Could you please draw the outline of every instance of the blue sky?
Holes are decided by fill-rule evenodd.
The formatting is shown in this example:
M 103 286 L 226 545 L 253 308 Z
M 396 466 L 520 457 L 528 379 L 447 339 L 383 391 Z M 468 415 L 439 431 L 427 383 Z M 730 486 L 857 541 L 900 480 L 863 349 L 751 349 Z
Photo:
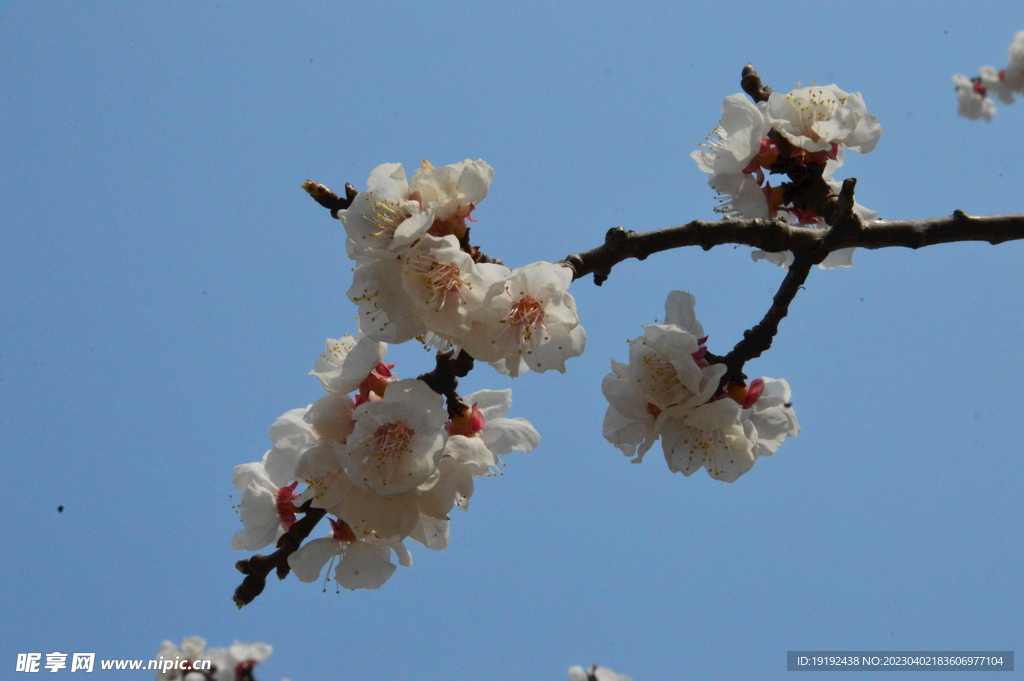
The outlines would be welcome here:
M 874 3 L 510 3 L 506 5 L 394 2 L 319 4 L 9 2 L 0 8 L 0 478 L 8 491 L 0 664 L 12 670 L 17 652 L 94 652 L 104 658 L 150 658 L 163 640 L 201 634 L 214 646 L 259 639 L 276 648 L 260 679 L 563 679 L 569 665 L 599 662 L 640 680 L 785 678 L 786 650 L 1024 650 L 1022 455 L 1022 243 L 858 251 L 853 269 L 812 273 L 770 352 L 749 365 L 749 373 L 788 379 L 803 432 L 733 485 L 669 474 L 657 449 L 638 467 L 601 439 L 601 379 L 676 288 L 693 292 L 712 352 L 725 353 L 766 310 L 782 276 L 772 264 L 751 262 L 748 248 L 685 249 L 622 264 L 601 289 L 585 278 L 572 286 L 589 344 L 564 375 L 527 375 L 512 381 L 483 367 L 464 381 L 465 390 L 513 387 L 513 415 L 529 418 L 544 438 L 537 451 L 509 456 L 505 476 L 480 480 L 469 513 L 453 517 L 451 549 L 437 554 L 413 545 L 414 563 L 377 592 L 336 593 L 288 579 L 239 612 L 229 598 L 239 579 L 228 543 L 240 524 L 229 497 L 232 466 L 261 458 L 274 418 L 323 394 L 310 370 L 326 338 L 356 332 L 342 228 L 301 191 L 302 180 L 360 187 L 378 163 L 485 159 L 497 172 L 472 234 L 483 249 L 514 267 L 597 246 L 612 225 L 643 231 L 713 217 L 714 195 L 688 156 L 717 123 L 723 97 L 739 91 L 739 70 L 749 61 L 779 91 L 814 81 L 860 92 L 886 131 L 871 155 L 850 154 L 840 176 L 857 176 L 858 201 L 890 219 L 1021 212 L 1023 105 L 1002 106 L 992 124 L 958 119 L 950 75 L 1005 64 L 1007 47 L 1024 20 L 1018 2 L 896 3 L 882 16 Z M 433 365 L 422 349 L 395 348 L 399 375 L 413 377 Z

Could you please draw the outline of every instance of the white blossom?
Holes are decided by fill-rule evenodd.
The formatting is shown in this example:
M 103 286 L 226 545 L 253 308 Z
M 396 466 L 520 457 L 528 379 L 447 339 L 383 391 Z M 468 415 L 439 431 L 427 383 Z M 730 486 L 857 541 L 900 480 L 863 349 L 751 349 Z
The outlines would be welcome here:
M 356 196 L 349 208 L 338 213 L 347 233 L 349 255 L 353 258 L 393 259 L 397 257 L 402 249 L 410 245 L 430 228 L 434 221 L 434 205 L 424 205 L 409 196 L 410 192 L 401 163 L 386 163 L 375 167 L 367 181 L 367 190 Z
M 401 565 L 408 567 L 412 564 L 411 556 L 402 542 L 395 539 L 386 540 L 371 536 L 358 538 L 345 522 L 331 519 L 332 531 L 322 538 L 309 541 L 288 557 L 289 566 L 301 582 L 312 582 L 317 580 L 325 564 L 335 558 L 341 557 L 333 576 L 339 585 L 350 590 L 361 589 L 377 589 L 389 579 L 397 567 L 390 559 L 392 552 L 396 554 Z
M 344 335 L 336 339 L 326 339 L 325 351 L 317 361 L 314 369 L 309 374 L 317 376 L 327 391 L 339 394 L 346 394 L 357 390 L 370 374 L 384 359 L 387 349 L 386 344 L 364 337 L 358 340 L 350 335 Z
M 748 173 L 722 173 L 709 177 L 709 184 L 718 195 L 720 203 L 714 210 L 727 218 L 758 219 L 768 219 L 773 218 L 765 191 L 752 174 Z
M 1005 78 L 1006 70 L 998 71 L 994 68 L 989 66 L 979 68 L 978 81 L 985 96 L 988 97 L 994 96 L 1001 100 L 1004 104 L 1012 104 L 1014 101 L 1014 91 Z
M 405 253 L 402 282 L 415 307 L 416 313 L 430 331 L 445 338 L 459 338 L 470 332 L 470 313 L 481 307 L 489 287 L 507 275 L 507 268 L 495 265 L 477 266 L 469 254 L 461 250 L 457 239 L 451 235 L 439 238 L 426 235 Z
M 486 197 L 494 170 L 482 160 L 467 161 L 437 168 L 425 161 L 408 182 L 402 164 L 384 163 L 373 170 L 367 182 L 367 190 L 356 197 L 349 208 L 338 213 L 348 236 L 347 248 L 351 259 L 373 258 L 386 260 L 399 257 L 404 249 L 428 232 L 434 236 L 454 235 L 461 240 L 466 234 L 466 221 L 478 203 Z
M 700 170 L 710 175 L 708 183 L 720 197 L 721 204 L 716 210 L 727 217 L 770 218 L 768 203 L 761 186 L 763 174 L 755 159 L 762 150 L 762 141 L 770 128 L 764 113 L 764 105 L 757 106 L 750 102 L 744 94 L 738 93 L 725 98 L 722 105 L 722 117 L 720 123 L 705 142 L 691 156 Z
M 456 504 L 465 512 L 474 489 L 473 478 L 489 474 L 501 464 L 500 456 L 516 451 L 530 452 L 540 443 L 540 435 L 525 418 L 503 418 L 512 406 L 511 389 L 501 391 L 483 390 L 465 396 L 462 401 L 470 406 L 466 413 L 448 421 L 446 428 L 449 436 L 441 463 L 442 474 L 437 484 L 423 496 L 434 504 L 432 513 L 422 504 L 421 509 L 430 516 L 440 518 Z
M 870 152 L 876 145 L 883 131 L 876 116 L 868 112 L 860 93 L 847 93 L 834 85 L 798 87 L 787 94 L 771 93 L 767 104 L 766 115 L 772 127 L 794 145 L 811 152 L 829 151 L 833 143 L 864 153 Z
M 348 298 L 358 306 L 359 324 L 362 331 L 369 339 L 389 343 L 403 343 L 427 332 L 427 327 L 417 313 L 416 303 L 404 287 L 403 280 L 404 263 L 401 259 L 387 260 L 362 259 L 353 272 L 353 282 L 347 293 Z
M 262 462 L 243 464 L 235 467 L 232 482 L 243 494 L 238 510 L 244 529 L 235 533 L 231 544 L 233 549 L 252 551 L 260 549 L 272 543 L 295 522 L 295 508 L 291 502 L 299 495 L 294 494 L 295 484 L 280 487 L 271 481 Z
M 418 200 L 423 205 L 433 205 L 435 209 L 435 220 L 430 229 L 431 235 L 440 237 L 451 234 L 460 239 L 465 238 L 466 228 L 465 222 L 478 204 L 487 196 L 494 173 L 493 169 L 483 160 L 472 161 L 467 159 L 463 162 L 436 168 L 424 159 L 409 184 L 410 195 Z
M 1008 49 L 1008 58 L 1009 64 L 1001 75 L 1007 87 L 1017 93 L 1024 93 L 1024 31 L 1020 31 L 1015 34 L 1014 39 Z
M 540 443 L 540 435 L 530 423 L 522 417 L 505 418 L 512 405 L 512 389 L 504 390 L 481 390 L 462 397 L 464 403 L 471 405 L 470 424 L 471 432 L 449 428 L 452 437 L 458 436 L 480 441 L 490 454 L 489 468 L 496 467 L 500 461 L 498 457 L 506 455 L 513 451 L 530 452 Z
M 530 369 L 541 372 L 553 369 L 565 373 L 565 360 L 582 354 L 586 343 L 586 334 L 579 322 L 574 300 L 567 290 L 572 280 L 571 269 L 543 261 L 513 270 L 508 278 L 492 285 L 478 314 L 474 315 L 470 332 L 462 338 L 461 346 L 474 358 L 491 363 L 496 369 L 513 377 Z
M 443 452 L 445 437 L 443 427 L 446 417 L 443 398 L 418 379 L 406 379 L 389 384 L 382 400 L 367 402 L 354 409 L 355 428 L 347 441 L 347 451 L 343 456 L 342 467 L 354 485 L 368 488 L 381 495 L 390 495 L 411 490 L 424 483 L 434 475 Z
M 669 469 L 688 476 L 703 466 L 716 479 L 732 482 L 752 467 L 757 457 L 773 454 L 785 438 L 796 436 L 800 431 L 790 404 L 790 390 L 787 381 L 767 378 L 752 381 L 749 386 L 730 382 L 720 387 L 726 366 L 707 363 L 704 330 L 695 315 L 695 298 L 686 292 L 672 291 L 666 302 L 665 324 L 645 325 L 645 335 L 630 342 L 630 364 L 612 363 L 613 372 L 605 377 L 602 389 L 609 403 L 603 426 L 604 438 L 638 463 L 659 438 Z
M 732 386 L 725 396 L 691 410 L 675 408 L 667 411 L 662 429 L 664 455 L 670 469 L 688 476 L 703 466 L 712 478 L 731 483 L 752 468 L 757 458 L 773 454 L 787 437 L 796 437 L 800 430 L 790 403 L 791 392 L 788 383 L 782 379 L 763 378 L 752 381 L 749 386 Z
M 694 313 L 695 298 L 687 292 L 672 291 L 666 301 L 665 324 L 644 325 L 645 335 L 630 341 L 630 364 L 612 361 L 612 372 L 603 379 L 602 390 L 609 404 L 601 431 L 607 440 L 638 463 L 658 438 L 663 412 L 671 408 L 687 410 L 695 408 L 712 398 L 726 369 L 724 365 L 712 365 L 702 359 L 706 352 L 704 330 Z
M 316 441 L 317 437 L 305 417 L 310 407 L 292 409 L 276 419 L 269 429 L 268 434 L 274 446 L 265 453 L 262 461 L 267 477 L 278 487 L 282 487 L 295 480 L 295 467 L 303 449 Z
M 764 107 L 759 107 L 750 102 L 741 92 L 725 98 L 722 105 L 722 117 L 719 124 L 698 151 L 691 152 L 691 156 L 701 171 L 713 175 L 724 173 L 742 173 L 761 150 L 761 141 L 771 127 L 764 114 Z

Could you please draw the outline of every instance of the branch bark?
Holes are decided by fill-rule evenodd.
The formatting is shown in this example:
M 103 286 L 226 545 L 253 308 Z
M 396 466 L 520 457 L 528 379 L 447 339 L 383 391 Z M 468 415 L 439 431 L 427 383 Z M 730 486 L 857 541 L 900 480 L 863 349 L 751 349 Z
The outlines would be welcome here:
M 287 558 L 296 551 L 326 513 L 325 509 L 311 508 L 311 500 L 303 505 L 304 517 L 293 524 L 289 531 L 284 533 L 277 541 L 277 550 L 268 556 L 257 554 L 248 559 L 244 559 L 236 562 L 236 568 L 246 576 L 234 592 L 233 599 L 239 609 L 251 602 L 265 589 L 266 577 L 275 569 L 279 579 L 284 579 L 290 571 Z
M 950 217 L 899 221 L 878 220 L 865 223 L 861 229 L 836 231 L 832 228 L 812 228 L 795 226 L 780 220 L 748 220 L 726 219 L 715 221 L 696 220 L 683 225 L 639 233 L 616 227 L 607 232 L 604 245 L 568 256 L 562 261 L 573 269 L 574 280 L 591 273 L 595 275 L 595 284 L 602 285 L 615 265 L 629 258 L 643 260 L 655 253 L 687 246 L 699 246 L 707 251 L 718 245 L 737 244 L 746 245 L 772 252 L 816 252 L 822 258 L 832 251 L 852 247 L 875 249 L 890 247 L 918 248 L 945 243 L 983 241 L 994 245 L 1008 241 L 1024 239 L 1024 215 L 971 216 L 958 209 Z
M 723 386 L 730 382 L 745 383 L 746 376 L 742 373 L 745 362 L 758 357 L 770 348 L 781 321 L 787 316 L 790 304 L 806 280 L 815 262 L 814 258 L 807 256 L 798 256 L 791 265 L 768 311 L 758 324 L 743 333 L 743 338 L 727 356 L 711 360 L 726 364 L 728 370 L 721 380 Z

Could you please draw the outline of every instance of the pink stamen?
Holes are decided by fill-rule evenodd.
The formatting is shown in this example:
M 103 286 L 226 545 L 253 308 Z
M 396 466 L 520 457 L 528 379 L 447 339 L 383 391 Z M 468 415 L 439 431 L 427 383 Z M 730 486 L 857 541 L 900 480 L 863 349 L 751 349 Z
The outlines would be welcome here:
M 378 461 L 376 468 L 384 473 L 384 479 L 382 483 L 385 487 L 395 476 L 399 464 L 412 450 L 410 444 L 415 434 L 413 430 L 405 426 L 402 422 L 398 422 L 382 425 L 375 432 L 373 437 L 375 454 L 374 458 Z
M 543 306 L 537 298 L 531 295 L 526 295 L 512 305 L 508 318 L 512 325 L 518 329 L 522 341 L 530 341 L 538 327 L 542 327 L 546 315 Z

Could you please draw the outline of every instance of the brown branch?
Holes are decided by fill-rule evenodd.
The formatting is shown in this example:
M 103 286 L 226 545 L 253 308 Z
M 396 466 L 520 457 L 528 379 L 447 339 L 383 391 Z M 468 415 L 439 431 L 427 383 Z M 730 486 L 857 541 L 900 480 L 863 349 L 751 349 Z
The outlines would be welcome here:
M 305 512 L 304 517 L 294 523 L 277 541 L 277 550 L 268 556 L 257 554 L 248 559 L 239 560 L 235 567 L 246 576 L 234 592 L 233 599 L 239 609 L 251 602 L 264 590 L 266 578 L 272 570 L 276 570 L 278 578 L 283 580 L 289 573 L 288 557 L 295 552 L 326 513 L 325 509 L 311 508 L 311 500 L 305 503 L 300 510 Z
M 970 216 L 957 209 L 950 217 L 899 221 L 878 220 L 864 223 L 861 229 L 839 229 L 798 227 L 779 220 L 749 220 L 727 219 L 712 221 L 697 220 L 683 225 L 640 233 L 625 230 L 618 226 L 608 231 L 604 245 L 568 256 L 562 261 L 573 269 L 574 280 L 593 272 L 596 284 L 601 285 L 615 265 L 629 258 L 643 260 L 652 254 L 686 246 L 699 246 L 707 251 L 718 245 L 735 244 L 746 245 L 771 252 L 794 251 L 821 251 L 822 257 L 836 250 L 852 247 L 875 249 L 890 247 L 918 248 L 945 243 L 983 241 L 994 245 L 1008 241 L 1024 239 L 1024 215 Z
M 728 355 L 718 360 L 729 368 L 721 381 L 721 386 L 731 381 L 743 383 L 746 378 L 742 371 L 746 361 L 756 358 L 769 349 L 778 330 L 779 324 L 787 315 L 790 304 L 806 280 L 812 267 L 816 262 L 816 258 L 810 255 L 798 254 L 789 269 L 768 311 L 760 322 L 752 328 L 744 332 L 743 338 Z
M 756 102 L 763 102 L 768 100 L 773 91 L 772 88 L 763 85 L 761 79 L 756 70 L 751 64 L 747 64 L 743 69 L 741 75 L 741 89 Z
M 347 209 L 358 194 L 357 190 L 350 184 L 346 182 L 345 189 L 345 198 L 338 197 L 334 192 L 324 185 L 307 179 L 301 186 L 317 203 L 331 211 L 331 216 L 337 219 L 339 211 Z
M 449 417 L 454 418 L 462 413 L 465 407 L 457 393 L 458 378 L 466 376 L 474 367 L 474 358 L 462 350 L 457 357 L 453 357 L 454 352 L 445 353 L 437 352 L 435 368 L 431 371 L 420 375 L 416 378 L 426 383 L 434 392 L 445 396 Z

